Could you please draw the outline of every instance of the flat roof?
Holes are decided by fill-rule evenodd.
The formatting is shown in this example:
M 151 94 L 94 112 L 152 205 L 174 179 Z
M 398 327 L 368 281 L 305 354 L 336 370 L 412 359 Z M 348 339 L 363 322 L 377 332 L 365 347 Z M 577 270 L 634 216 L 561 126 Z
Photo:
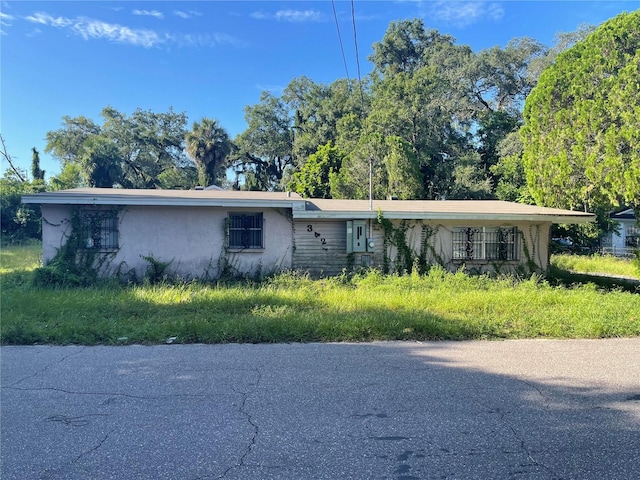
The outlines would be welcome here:
M 379 211 L 388 219 L 414 219 L 447 220 L 538 221 L 557 223 L 581 223 L 595 220 L 595 215 L 590 213 L 522 204 L 496 200 L 373 200 L 370 205 L 369 200 L 305 199 L 293 192 L 271 192 L 215 190 L 110 189 L 106 188 L 81 188 L 77 189 L 23 195 L 23 203 L 86 205 L 188 206 L 243 207 L 268 208 L 291 208 L 293 219 L 376 219 Z
M 73 189 L 24 195 L 22 199 L 23 203 L 56 204 L 87 205 L 127 205 L 150 206 L 210 206 L 261 207 L 265 206 L 293 208 L 294 204 L 299 204 L 298 208 L 302 208 L 302 197 L 296 193 L 288 192 L 241 191 L 208 189 L 180 190 L 146 189 L 90 188 L 79 188 Z
M 369 200 L 344 200 L 308 199 L 305 210 L 294 211 L 294 218 L 351 218 L 357 215 L 360 218 L 376 218 L 380 210 L 387 219 L 441 219 L 514 220 L 549 221 L 555 223 L 581 223 L 595 220 L 595 215 L 591 213 L 529 205 L 497 200 L 373 200 L 370 207 Z

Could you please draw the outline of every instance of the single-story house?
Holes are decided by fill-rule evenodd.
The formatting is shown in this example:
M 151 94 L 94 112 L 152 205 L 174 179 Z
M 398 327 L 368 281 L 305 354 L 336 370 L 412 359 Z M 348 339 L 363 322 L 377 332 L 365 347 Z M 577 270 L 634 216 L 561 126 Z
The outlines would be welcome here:
M 606 236 L 601 239 L 602 252 L 619 256 L 631 256 L 633 249 L 640 247 L 640 228 L 637 223 L 635 214 L 632 208 L 624 207 L 610 213 L 609 217 L 616 225 L 615 231 L 609 232 Z
M 43 258 L 46 265 L 70 238 L 74 238 L 79 250 L 95 253 L 103 275 L 130 275 L 140 279 L 149 265 L 149 258 L 168 263 L 170 274 L 185 278 L 217 278 L 224 275 L 259 275 L 289 269 L 309 272 L 313 276 L 340 274 L 343 270 L 361 267 L 380 267 L 389 271 L 407 270 L 416 265 L 439 264 L 449 270 L 467 269 L 478 272 L 544 272 L 548 268 L 550 228 L 553 223 L 578 223 L 594 221 L 594 214 L 499 201 L 451 200 L 436 201 L 305 199 L 294 193 L 205 190 L 141 190 L 82 188 L 25 195 L 22 202 L 42 205 Z

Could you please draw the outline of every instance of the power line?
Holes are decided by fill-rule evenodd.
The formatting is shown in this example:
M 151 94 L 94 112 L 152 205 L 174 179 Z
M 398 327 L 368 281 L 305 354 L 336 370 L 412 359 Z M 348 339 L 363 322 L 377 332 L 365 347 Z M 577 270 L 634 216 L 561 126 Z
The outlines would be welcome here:
M 357 36 L 355 15 L 355 11 L 354 0 L 351 0 L 352 22 L 353 26 L 354 38 L 355 49 L 357 68 L 358 80 L 360 92 L 362 107 L 364 113 L 365 108 L 364 97 L 362 85 L 360 68 L 359 55 Z
M 340 31 L 338 19 L 335 6 L 335 1 L 331 0 L 333 11 L 334 17 L 336 24 L 337 32 L 338 36 L 345 69 L 347 78 L 347 85 L 350 91 L 351 88 L 350 83 L 350 79 L 348 70 L 347 63 Z

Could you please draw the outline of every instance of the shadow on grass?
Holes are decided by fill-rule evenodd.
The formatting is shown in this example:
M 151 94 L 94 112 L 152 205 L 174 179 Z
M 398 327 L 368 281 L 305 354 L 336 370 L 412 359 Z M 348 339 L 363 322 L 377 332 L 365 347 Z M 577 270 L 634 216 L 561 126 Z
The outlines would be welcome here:
M 610 275 L 603 275 L 584 273 L 579 273 L 561 269 L 555 266 L 551 266 L 548 273 L 547 278 L 552 285 L 570 287 L 579 284 L 593 284 L 602 289 L 607 290 L 618 290 L 640 294 L 640 280 L 629 278 Z
M 503 337 L 499 331 L 490 331 L 486 326 L 466 323 L 456 318 L 447 318 L 424 311 L 420 312 L 363 306 L 356 312 L 341 311 L 325 305 L 320 301 L 291 299 L 257 292 L 243 299 L 207 300 L 195 300 L 186 305 L 166 303 L 160 304 L 137 298 L 129 292 L 122 292 L 101 305 L 89 304 L 73 312 L 44 312 L 36 306 L 37 312 L 21 305 L 19 314 L 8 311 L 10 304 L 3 308 L 7 314 L 1 326 L 2 335 L 1 342 L 5 345 L 51 344 L 112 345 L 175 343 L 266 343 L 313 342 L 364 342 L 376 340 L 454 340 Z

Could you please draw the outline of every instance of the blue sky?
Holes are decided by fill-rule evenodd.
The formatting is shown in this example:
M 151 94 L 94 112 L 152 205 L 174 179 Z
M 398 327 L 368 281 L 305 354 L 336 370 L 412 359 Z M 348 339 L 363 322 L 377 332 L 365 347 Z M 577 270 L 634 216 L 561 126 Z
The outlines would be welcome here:
M 340 78 L 358 78 L 353 22 L 355 18 L 360 73 L 363 78 L 372 69 L 368 58 L 374 42 L 381 40 L 391 20 L 422 18 L 426 27 L 454 36 L 459 44 L 470 45 L 475 52 L 497 45 L 505 46 L 511 38 L 528 36 L 551 46 L 556 32 L 571 32 L 584 23 L 598 25 L 622 12 L 640 9 L 640 1 L 438 1 L 434 0 L 372 1 L 356 0 L 352 1 L 338 0 L 334 2 L 347 65 L 342 58 L 332 1 L 110 1 L 0 1 L 0 81 L 0 132 L 16 165 L 29 171 L 32 147 L 39 149 L 47 178 L 60 172 L 59 162 L 44 153 L 46 132 L 60 128 L 63 115 L 88 117 L 101 124 L 100 112 L 107 104 L 129 115 L 137 108 L 159 112 L 174 111 L 187 113 L 190 125 L 205 116 L 217 119 L 233 138 L 245 129 L 244 106 L 258 103 L 261 91 L 268 90 L 277 96 L 292 79 L 304 75 L 319 83 L 330 83 Z

